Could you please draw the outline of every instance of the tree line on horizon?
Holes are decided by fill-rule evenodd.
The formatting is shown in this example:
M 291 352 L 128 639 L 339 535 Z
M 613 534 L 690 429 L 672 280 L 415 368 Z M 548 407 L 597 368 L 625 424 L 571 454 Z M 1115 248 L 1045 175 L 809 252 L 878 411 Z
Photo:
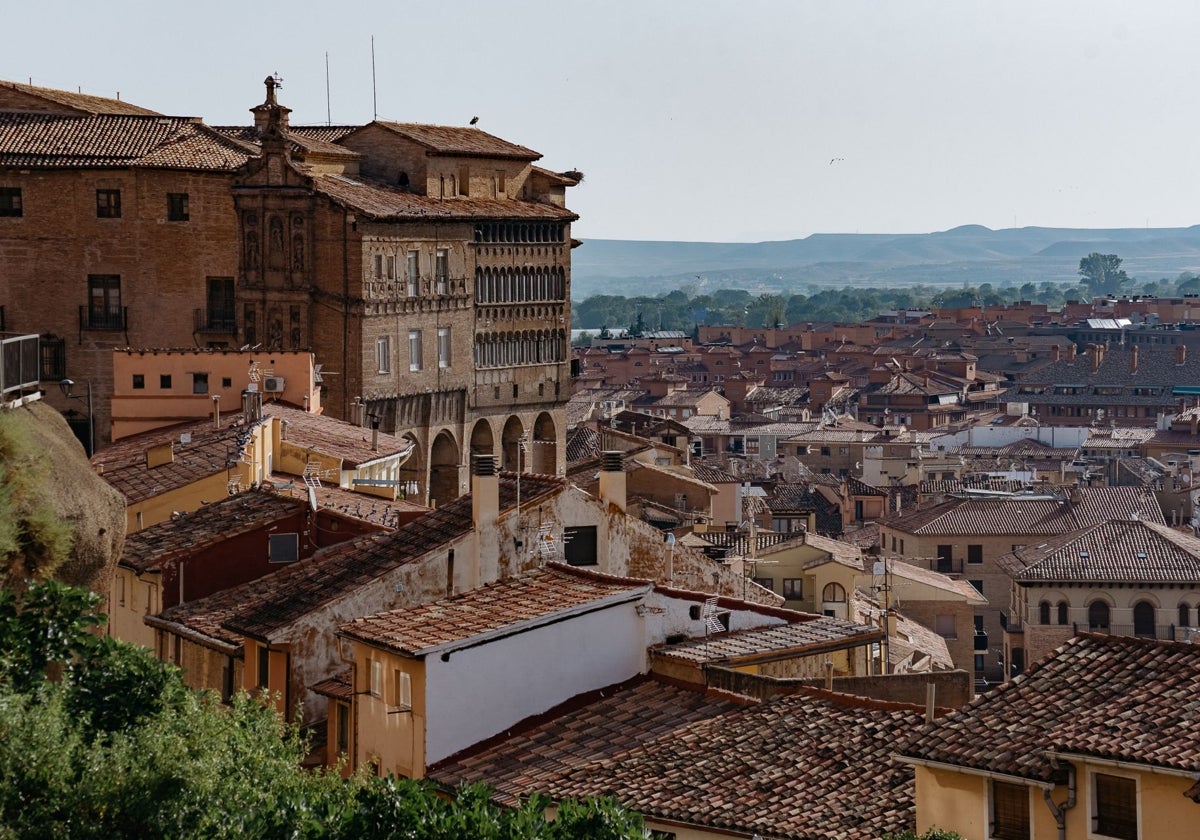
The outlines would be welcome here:
M 1146 281 L 1128 277 L 1118 255 L 1093 253 L 1080 259 L 1079 282 L 1073 286 L 1048 282 L 996 287 L 988 283 L 951 288 L 923 285 L 888 288 L 808 288 L 808 294 L 754 294 L 744 289 L 722 289 L 709 294 L 698 294 L 694 286 L 687 286 L 656 296 L 597 295 L 572 303 L 572 322 L 575 329 L 596 330 L 622 328 L 638 334 L 646 330 L 694 331 L 698 325 L 729 325 L 760 328 L 809 322 L 861 322 L 887 310 L 999 306 L 1024 301 L 1059 309 L 1069 300 L 1089 300 L 1098 295 L 1113 294 L 1165 296 L 1200 293 L 1200 274 L 1185 271 L 1177 277 Z

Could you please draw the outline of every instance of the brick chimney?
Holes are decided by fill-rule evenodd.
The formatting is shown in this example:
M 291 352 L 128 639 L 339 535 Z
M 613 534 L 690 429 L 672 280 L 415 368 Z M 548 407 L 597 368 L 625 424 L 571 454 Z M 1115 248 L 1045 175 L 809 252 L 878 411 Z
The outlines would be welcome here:
M 599 476 L 599 491 L 600 499 L 607 505 L 616 506 L 621 512 L 625 512 L 627 508 L 627 479 L 622 462 L 622 453 L 618 451 L 604 451 L 601 457 L 601 468 Z
M 1136 374 L 1138 368 L 1139 356 L 1139 349 L 1137 345 L 1133 345 L 1131 348 L 1130 359 L 1130 374 Z
M 1051 351 L 1052 360 L 1057 363 L 1061 361 L 1062 355 L 1062 351 L 1058 344 L 1052 346 Z
M 1185 365 L 1187 352 L 1187 348 L 1185 344 L 1176 345 L 1175 356 L 1175 362 L 1177 366 Z
M 1073 343 L 1069 343 L 1067 347 L 1067 360 L 1068 364 L 1074 364 L 1077 357 L 1077 346 Z

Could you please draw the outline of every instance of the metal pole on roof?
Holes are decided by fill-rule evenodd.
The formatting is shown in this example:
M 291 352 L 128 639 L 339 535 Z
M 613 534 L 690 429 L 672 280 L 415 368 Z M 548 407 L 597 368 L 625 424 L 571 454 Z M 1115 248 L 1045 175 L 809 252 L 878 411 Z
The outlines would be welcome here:
M 377 103 L 376 70 L 375 57 L 375 46 L 374 37 L 372 34 L 371 39 L 371 55 L 372 77 L 373 107 L 373 120 L 377 120 L 378 116 Z

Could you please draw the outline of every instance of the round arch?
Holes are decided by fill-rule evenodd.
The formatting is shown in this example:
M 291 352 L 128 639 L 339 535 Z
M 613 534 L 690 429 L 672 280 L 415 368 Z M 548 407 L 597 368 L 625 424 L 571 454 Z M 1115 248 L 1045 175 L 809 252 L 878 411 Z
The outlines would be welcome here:
M 1134 635 L 1139 637 L 1148 638 L 1156 638 L 1156 609 L 1154 604 L 1147 600 L 1142 599 L 1133 604 L 1133 613 Z
M 536 418 L 533 428 L 533 449 L 531 455 L 531 467 L 532 471 L 539 474 L 552 475 L 557 473 L 557 431 L 554 419 L 548 412 L 542 412 Z
M 494 454 L 494 436 L 489 422 L 485 419 L 479 419 L 473 427 L 470 439 L 470 451 L 472 455 L 489 455 Z
M 444 430 L 437 435 L 431 448 L 430 461 L 429 502 L 431 506 L 447 504 L 460 496 L 460 452 L 458 444 L 450 432 Z
M 518 416 L 509 416 L 503 428 L 501 440 L 502 469 L 513 472 L 522 471 L 527 471 L 529 467 L 524 455 L 520 453 L 521 440 L 525 433 L 524 426 Z

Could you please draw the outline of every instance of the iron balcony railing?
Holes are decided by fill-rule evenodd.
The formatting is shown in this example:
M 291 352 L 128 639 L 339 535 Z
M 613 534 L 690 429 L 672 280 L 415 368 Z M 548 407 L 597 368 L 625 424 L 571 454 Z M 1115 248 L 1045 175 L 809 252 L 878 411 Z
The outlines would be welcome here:
M 232 310 L 210 309 L 196 308 L 194 312 L 194 332 L 223 333 L 236 334 L 236 318 Z

